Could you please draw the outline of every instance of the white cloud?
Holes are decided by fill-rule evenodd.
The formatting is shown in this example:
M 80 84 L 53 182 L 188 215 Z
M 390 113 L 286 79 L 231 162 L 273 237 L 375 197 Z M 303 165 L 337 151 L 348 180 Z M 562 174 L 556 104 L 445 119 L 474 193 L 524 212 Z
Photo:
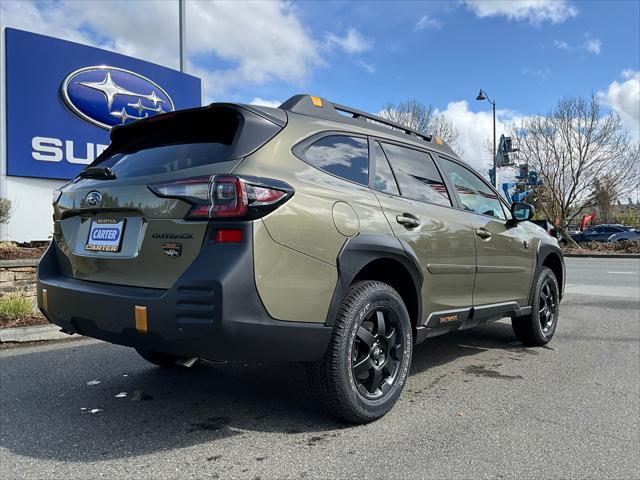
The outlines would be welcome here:
M 464 100 L 449 103 L 446 109 L 441 112 L 447 120 L 451 121 L 459 133 L 458 144 L 462 152 L 462 159 L 481 172 L 486 172 L 492 158 L 483 146 L 488 142 L 492 142 L 493 128 L 492 110 L 474 112 L 470 110 L 468 102 Z M 519 113 L 508 110 L 496 110 L 496 135 L 498 140 L 501 134 L 508 134 L 510 125 L 519 125 L 524 117 Z
M 376 70 L 375 66 L 366 62 L 362 60 L 356 61 L 356 65 L 361 67 L 365 70 L 370 74 L 375 74 Z
M 438 29 L 442 28 L 442 23 L 438 20 L 427 15 L 423 15 L 416 23 L 414 29 L 418 31 L 430 29 Z
M 548 67 L 540 68 L 534 68 L 524 67 L 521 71 L 522 75 L 529 76 L 534 76 L 540 78 L 541 80 L 545 80 L 551 75 L 552 71 Z
M 600 39 L 595 38 L 590 38 L 585 42 L 583 46 L 588 52 L 597 55 L 601 54 L 602 42 Z
M 631 136 L 636 140 L 640 140 L 640 71 L 624 70 L 621 75 L 623 82 L 614 81 L 610 84 L 607 91 L 599 91 L 598 95 L 606 105 L 616 112 L 620 114 L 622 120 L 625 127 Z
M 353 28 L 351 28 L 343 37 L 333 33 L 327 33 L 325 36 L 326 46 L 330 48 L 337 47 L 349 54 L 357 54 L 371 49 L 373 45 L 373 41 L 364 37 L 360 32 Z
M 204 78 L 206 100 L 223 95 L 236 86 L 258 85 L 274 79 L 296 84 L 304 83 L 314 68 L 320 64 L 316 43 L 297 17 L 296 7 L 288 2 L 211 2 L 189 1 L 187 5 L 187 46 L 190 55 L 198 60 L 188 72 Z M 178 19 L 176 2 L 161 1 L 119 2 L 114 1 L 84 2 L 67 1 L 40 3 L 3 0 L 0 4 L 0 16 L 3 25 L 23 29 L 112 50 L 174 68 L 178 68 Z M 225 62 L 225 67 L 211 67 L 221 61 Z
M 603 42 L 598 38 L 589 37 L 591 36 L 588 32 L 584 35 L 587 38 L 585 42 L 579 45 L 575 46 L 568 43 L 564 41 L 554 40 L 555 47 L 561 50 L 564 50 L 570 53 L 576 50 L 583 50 L 589 53 L 597 55 L 601 54 Z
M 464 0 L 468 7 L 480 18 L 488 17 L 503 16 L 511 20 L 521 21 L 525 20 L 537 25 L 547 21 L 554 23 L 561 23 L 570 18 L 575 17 L 578 13 L 578 9 L 566 0 Z
M 255 97 L 251 102 L 248 102 L 253 105 L 271 107 L 275 108 L 279 107 L 282 103 L 281 101 L 275 100 L 271 100 L 263 99 L 259 97 Z

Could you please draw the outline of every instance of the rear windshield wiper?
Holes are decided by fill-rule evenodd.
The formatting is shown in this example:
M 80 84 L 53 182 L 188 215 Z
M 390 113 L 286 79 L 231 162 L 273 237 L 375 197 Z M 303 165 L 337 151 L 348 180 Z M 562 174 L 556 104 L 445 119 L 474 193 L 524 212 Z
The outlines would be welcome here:
M 99 167 L 89 167 L 82 171 L 78 174 L 77 178 L 101 178 L 110 180 L 111 179 L 115 179 L 116 177 L 115 173 L 108 167 Z

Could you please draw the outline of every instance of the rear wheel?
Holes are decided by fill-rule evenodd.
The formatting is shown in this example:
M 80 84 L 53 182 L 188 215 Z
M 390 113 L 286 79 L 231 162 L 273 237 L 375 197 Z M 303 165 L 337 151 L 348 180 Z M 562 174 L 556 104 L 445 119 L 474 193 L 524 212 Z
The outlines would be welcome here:
M 556 330 L 559 313 L 560 292 L 557 280 L 552 270 L 544 266 L 538 273 L 535 283 L 534 288 L 531 314 L 527 316 L 512 318 L 512 326 L 516 337 L 526 345 L 533 346 L 540 346 L 549 342 L 552 338 Z
M 176 366 L 176 361 L 181 358 L 177 356 L 170 354 L 139 349 L 136 349 L 137 353 L 143 358 L 149 362 L 163 368 L 170 368 Z
M 346 420 L 356 423 L 366 423 L 380 418 L 391 409 L 401 394 L 411 362 L 412 348 L 412 332 L 408 312 L 399 294 L 387 284 L 376 281 L 363 281 L 352 286 L 347 293 L 338 311 L 331 340 L 323 360 L 309 366 L 310 381 L 316 389 L 322 401 L 329 411 Z

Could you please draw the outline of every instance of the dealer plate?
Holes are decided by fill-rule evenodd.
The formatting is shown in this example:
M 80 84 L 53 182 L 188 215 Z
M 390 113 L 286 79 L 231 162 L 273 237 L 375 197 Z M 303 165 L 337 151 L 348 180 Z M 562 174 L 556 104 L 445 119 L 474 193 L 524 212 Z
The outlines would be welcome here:
M 125 219 L 102 218 L 92 219 L 88 239 L 84 248 L 89 251 L 112 252 L 116 252 L 120 251 L 125 223 Z

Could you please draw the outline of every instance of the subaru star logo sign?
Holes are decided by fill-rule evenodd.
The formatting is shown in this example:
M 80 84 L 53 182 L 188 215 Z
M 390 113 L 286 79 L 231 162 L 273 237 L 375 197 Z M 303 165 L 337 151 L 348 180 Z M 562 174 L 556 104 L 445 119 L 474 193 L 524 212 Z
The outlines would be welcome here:
M 61 95 L 68 107 L 77 115 L 86 121 L 106 129 L 150 116 L 175 110 L 172 99 L 162 87 L 145 77 L 134 72 L 119 68 L 107 66 L 90 66 L 73 71 L 66 76 L 61 85 Z
M 88 206 L 94 207 L 100 204 L 101 200 L 102 200 L 102 196 L 99 192 L 95 191 L 90 191 L 87 195 L 85 199 Z

